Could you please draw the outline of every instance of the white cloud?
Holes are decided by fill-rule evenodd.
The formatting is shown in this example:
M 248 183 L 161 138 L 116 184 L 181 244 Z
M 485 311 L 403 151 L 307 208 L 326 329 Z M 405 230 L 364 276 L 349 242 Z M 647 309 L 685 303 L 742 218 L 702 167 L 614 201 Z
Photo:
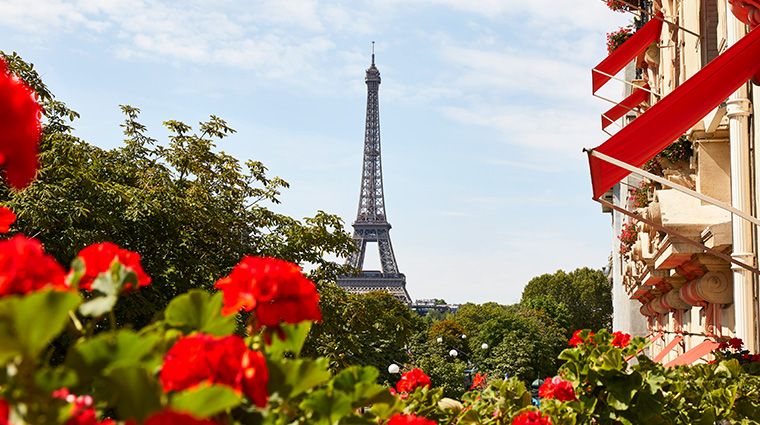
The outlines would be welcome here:
M 469 107 L 445 107 L 441 109 L 445 116 L 462 123 L 488 127 L 496 130 L 502 134 L 502 139 L 508 143 L 543 150 L 549 150 L 559 154 L 569 153 L 578 154 L 582 147 L 594 147 L 604 139 L 596 129 L 600 127 L 599 121 L 587 111 L 568 111 L 560 109 L 545 109 L 530 107 L 523 105 L 481 105 Z

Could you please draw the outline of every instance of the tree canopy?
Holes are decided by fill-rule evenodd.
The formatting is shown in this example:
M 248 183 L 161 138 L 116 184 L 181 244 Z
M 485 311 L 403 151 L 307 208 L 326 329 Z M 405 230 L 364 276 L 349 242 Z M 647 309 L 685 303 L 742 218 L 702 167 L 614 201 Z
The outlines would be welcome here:
M 578 329 L 591 329 L 595 330 L 604 329 L 611 330 L 612 318 L 612 305 L 611 284 L 602 271 L 585 267 L 568 273 L 560 270 L 553 274 L 545 274 L 531 279 L 524 289 L 521 302 L 527 305 L 536 306 L 543 303 L 545 308 L 549 308 L 545 301 L 547 296 L 556 302 L 565 305 L 570 314 L 569 331 L 574 331 Z M 546 311 L 550 316 L 557 313 Z

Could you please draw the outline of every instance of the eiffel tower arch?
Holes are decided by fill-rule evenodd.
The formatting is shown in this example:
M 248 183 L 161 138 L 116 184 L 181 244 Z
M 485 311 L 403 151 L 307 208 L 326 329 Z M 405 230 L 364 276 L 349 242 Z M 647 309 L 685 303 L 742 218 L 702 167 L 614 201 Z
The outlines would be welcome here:
M 410 305 L 412 300 L 407 291 L 405 275 L 399 272 L 389 233 L 391 226 L 386 217 L 382 179 L 378 92 L 381 81 L 379 70 L 375 67 L 374 42 L 371 67 L 366 70 L 365 82 L 367 86 L 367 104 L 360 197 L 356 220 L 352 225 L 354 230 L 353 239 L 359 250 L 346 259 L 348 264 L 362 272 L 357 276 L 342 276 L 338 281 L 338 286 L 352 293 L 364 293 L 372 291 L 385 291 Z M 380 259 L 381 271 L 363 270 L 368 241 L 377 243 Z

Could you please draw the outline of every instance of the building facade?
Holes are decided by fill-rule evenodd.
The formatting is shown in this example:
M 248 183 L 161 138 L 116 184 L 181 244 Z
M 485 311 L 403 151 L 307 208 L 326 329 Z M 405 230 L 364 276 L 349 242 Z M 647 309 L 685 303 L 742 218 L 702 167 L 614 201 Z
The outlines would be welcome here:
M 639 18 L 641 28 L 593 70 L 595 90 L 622 74 L 626 91 L 602 117 L 603 126 L 611 135 L 609 141 L 588 152 L 595 198 L 603 204 L 603 211 L 612 213 L 614 329 L 651 338 L 650 357 L 669 366 L 709 360 L 709 352 L 726 339 L 739 337 L 753 354 L 759 352 L 758 287 L 758 206 L 760 202 L 760 153 L 756 143 L 760 128 L 756 112 L 760 104 L 760 87 L 752 83 L 760 71 L 760 0 L 629 0 L 624 7 Z

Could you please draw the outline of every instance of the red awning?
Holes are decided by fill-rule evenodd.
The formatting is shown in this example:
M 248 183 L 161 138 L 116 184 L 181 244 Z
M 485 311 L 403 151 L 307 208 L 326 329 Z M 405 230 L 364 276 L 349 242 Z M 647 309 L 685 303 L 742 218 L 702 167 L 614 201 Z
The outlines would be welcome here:
M 617 104 L 602 115 L 602 128 L 603 130 L 631 110 L 643 102 L 648 99 L 650 86 L 647 84 L 642 88 L 637 88 L 619 104 Z
M 760 69 L 760 30 L 755 29 L 741 39 L 661 100 L 594 150 L 634 166 L 639 167 L 652 158 L 694 125 L 751 78 Z M 589 155 L 594 198 L 597 199 L 631 172 Z
M 653 18 L 615 50 L 592 70 L 592 93 L 596 93 L 610 78 L 618 73 L 640 53 L 646 49 L 650 44 L 658 39 L 660 35 L 663 22 L 662 19 L 662 12 L 657 15 L 660 19 Z
M 672 367 L 678 365 L 689 365 L 706 355 L 719 346 L 719 343 L 709 340 L 705 340 L 674 360 L 666 364 L 665 367 Z
M 683 340 L 683 336 L 679 335 L 674 337 L 672 341 L 666 345 L 666 347 L 656 356 L 651 361 L 660 363 L 665 358 L 667 354 L 675 348 L 675 346 Z

